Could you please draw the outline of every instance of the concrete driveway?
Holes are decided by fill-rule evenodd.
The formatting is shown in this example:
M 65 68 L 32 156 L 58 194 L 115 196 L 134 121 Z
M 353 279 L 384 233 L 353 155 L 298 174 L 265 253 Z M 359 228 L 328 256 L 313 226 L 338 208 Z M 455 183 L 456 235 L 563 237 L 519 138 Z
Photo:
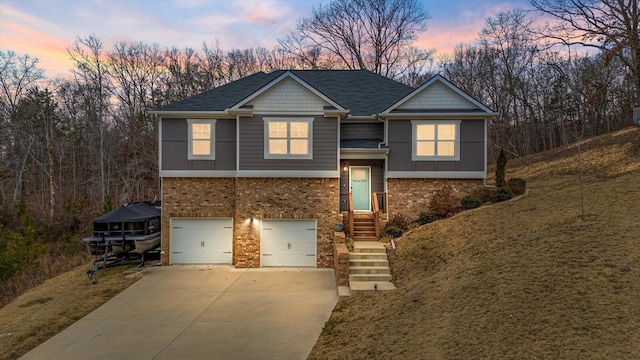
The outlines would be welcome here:
M 145 269 L 143 278 L 88 315 L 25 355 L 22 359 L 264 359 L 306 359 L 338 300 L 333 269 L 236 269 L 230 266 L 171 266 Z

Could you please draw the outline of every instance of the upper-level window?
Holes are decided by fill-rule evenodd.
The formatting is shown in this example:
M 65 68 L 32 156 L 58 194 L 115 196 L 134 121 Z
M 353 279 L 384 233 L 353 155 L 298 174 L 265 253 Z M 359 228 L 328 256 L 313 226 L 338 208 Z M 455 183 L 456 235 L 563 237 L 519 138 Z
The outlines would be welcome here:
M 187 119 L 188 127 L 188 160 L 215 160 L 215 126 L 216 120 L 210 119 Z
M 289 158 L 312 159 L 312 123 L 313 119 L 285 118 L 265 118 L 265 149 L 264 153 L 265 159 Z
M 460 130 L 460 120 L 439 120 L 435 121 L 427 120 L 412 120 L 412 160 L 416 161 L 427 160 L 460 160 Z

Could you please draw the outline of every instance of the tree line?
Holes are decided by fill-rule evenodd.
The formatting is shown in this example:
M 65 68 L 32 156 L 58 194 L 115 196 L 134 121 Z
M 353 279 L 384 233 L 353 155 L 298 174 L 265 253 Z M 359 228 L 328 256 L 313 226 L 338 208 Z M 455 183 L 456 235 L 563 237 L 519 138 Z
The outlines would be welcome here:
M 66 49 L 73 63 L 69 78 L 46 79 L 37 58 L 0 48 L 0 240 L 0 279 L 3 275 L 3 258 L 20 237 L 51 244 L 67 234 L 86 233 L 91 219 L 103 206 L 159 197 L 157 123 L 148 111 L 260 71 L 268 72 L 281 69 L 366 69 L 416 87 L 438 72 L 500 114 L 489 123 L 490 159 L 495 159 L 501 147 L 512 157 L 527 155 L 565 145 L 582 137 L 600 134 L 630 125 L 633 108 L 640 98 L 637 0 L 577 0 L 573 1 L 531 0 L 536 13 L 515 9 L 488 19 L 475 42 L 457 45 L 453 55 L 434 60 L 435 50 L 414 47 L 418 35 L 427 31 L 428 13 L 417 0 L 335 0 L 327 5 L 312 8 L 310 16 L 298 20 L 297 26 L 271 50 L 263 47 L 223 50 L 219 43 L 204 43 L 200 49 L 174 46 L 162 48 L 157 43 L 121 42 L 107 48 L 97 35 L 80 36 Z M 550 22 L 540 27 L 539 14 L 546 14 Z M 39 235 L 25 236 L 24 229 L 34 229 Z M 33 246 L 47 253 L 46 247 Z M 32 252 L 28 259 L 38 259 Z

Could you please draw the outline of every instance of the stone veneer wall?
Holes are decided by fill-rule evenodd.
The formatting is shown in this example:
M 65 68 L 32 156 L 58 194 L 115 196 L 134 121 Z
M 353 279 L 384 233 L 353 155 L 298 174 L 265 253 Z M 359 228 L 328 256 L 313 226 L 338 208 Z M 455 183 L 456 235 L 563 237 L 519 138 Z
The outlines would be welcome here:
M 237 178 L 236 208 L 234 226 L 234 257 L 236 267 L 260 267 L 260 227 L 258 223 L 261 219 L 317 219 L 317 267 L 324 268 L 332 268 L 334 264 L 333 259 L 333 225 L 340 222 L 339 203 L 339 187 L 338 178 Z M 253 226 L 250 220 L 252 217 L 257 220 Z
M 431 200 L 435 192 L 445 185 L 451 186 L 455 196 L 461 198 L 474 192 L 474 190 L 484 187 L 482 179 L 405 179 L 391 178 L 387 180 L 389 208 L 390 218 L 394 215 L 399 214 L 406 216 L 410 220 L 414 220 L 418 218 L 420 212 L 429 210 Z
M 345 232 L 334 232 L 334 273 L 336 281 L 337 286 L 349 286 L 349 266 L 350 254 L 346 246 L 345 241 Z
M 163 230 L 161 236 L 162 240 L 161 247 L 163 254 L 161 258 L 162 265 L 169 265 L 170 225 L 170 218 L 175 217 L 234 217 L 236 187 L 234 178 L 162 178 L 162 221 L 161 226 Z
M 169 265 L 170 217 L 232 217 L 234 221 L 233 263 L 239 268 L 260 267 L 260 219 L 317 219 L 317 267 L 330 268 L 334 267 L 333 254 L 333 226 L 341 221 L 339 210 L 339 190 L 338 179 L 288 178 L 163 178 L 162 187 L 162 228 L 166 230 L 162 232 L 162 265 Z

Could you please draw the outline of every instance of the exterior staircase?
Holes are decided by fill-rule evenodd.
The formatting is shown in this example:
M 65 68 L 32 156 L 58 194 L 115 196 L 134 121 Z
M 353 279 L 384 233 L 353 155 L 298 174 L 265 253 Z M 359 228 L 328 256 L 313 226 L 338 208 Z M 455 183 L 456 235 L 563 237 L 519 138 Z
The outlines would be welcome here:
M 371 241 L 375 242 L 379 240 L 376 236 L 374 217 L 374 213 L 354 213 L 354 229 L 352 237 L 356 241 Z
M 350 253 L 349 264 L 349 281 L 350 293 L 354 294 L 360 291 L 377 290 L 392 290 L 396 288 L 391 281 L 390 269 L 385 247 L 379 241 L 356 241 L 354 247 L 354 251 Z

